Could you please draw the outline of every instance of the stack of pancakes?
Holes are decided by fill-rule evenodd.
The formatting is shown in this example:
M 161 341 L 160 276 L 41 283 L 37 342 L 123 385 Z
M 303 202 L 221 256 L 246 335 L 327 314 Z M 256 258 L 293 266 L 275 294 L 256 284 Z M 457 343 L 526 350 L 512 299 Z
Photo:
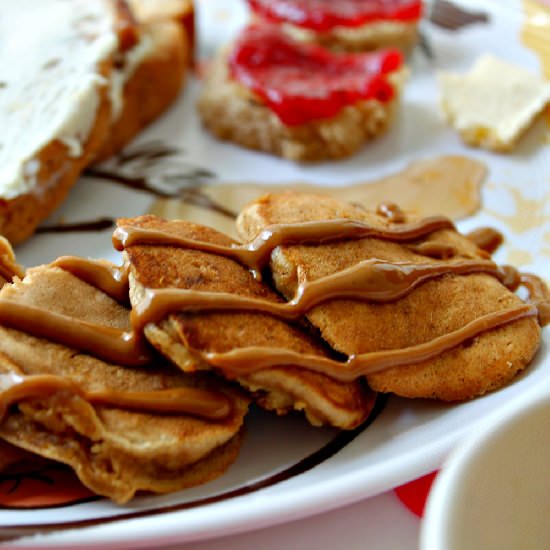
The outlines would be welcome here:
M 70 465 L 89 489 L 123 503 L 139 491 L 166 492 L 201 483 L 221 474 L 237 456 L 249 401 L 278 414 L 302 411 L 310 424 L 352 429 L 364 422 L 372 411 L 376 392 L 460 402 L 502 387 L 530 363 L 541 341 L 536 307 L 522 301 L 486 252 L 460 233 L 443 217 L 415 221 L 390 205 L 373 212 L 328 197 L 290 192 L 265 196 L 244 208 L 236 223 L 245 243 L 238 243 L 218 231 L 182 220 L 168 221 L 152 216 L 119 220 L 113 242 L 123 253 L 123 267 L 69 257 L 20 273 L 11 254 L 1 256 L 6 283 L 0 292 L 0 438 L 15 448 Z

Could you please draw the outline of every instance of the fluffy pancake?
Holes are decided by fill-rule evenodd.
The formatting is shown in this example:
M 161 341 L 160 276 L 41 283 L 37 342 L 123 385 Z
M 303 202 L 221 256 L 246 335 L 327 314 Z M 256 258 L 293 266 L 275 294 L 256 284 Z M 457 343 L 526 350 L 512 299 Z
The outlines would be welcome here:
M 190 376 L 167 366 L 158 358 L 143 368 L 129 368 L 107 362 L 63 345 L 10 328 L 0 326 L 0 371 L 25 376 L 40 375 L 56 375 L 74 382 L 85 392 L 117 391 L 122 392 L 148 392 L 172 388 L 196 387 L 222 392 L 231 405 L 229 414 L 223 419 L 209 420 L 187 414 L 137 412 L 105 404 L 92 404 L 87 398 L 65 389 L 43 396 L 25 399 L 9 408 L 0 427 L 0 437 L 12 444 L 47 458 L 65 463 L 72 467 L 82 482 L 95 492 L 122 503 L 127 501 L 138 491 L 168 492 L 205 482 L 221 474 L 236 459 L 240 441 L 240 431 L 249 401 L 240 391 L 206 375 Z M 3 287 L 0 299 L 28 305 L 106 327 L 124 330 L 129 329 L 129 311 L 102 292 L 58 267 L 42 266 L 28 271 L 24 279 Z
M 300 353 L 327 357 L 327 351 L 301 328 L 260 311 L 234 311 L 180 312 L 167 315 L 162 321 L 145 325 L 145 333 L 150 342 L 184 370 L 193 370 L 210 366 L 196 351 L 222 353 L 236 349 L 250 347 L 286 349 Z M 200 250 L 162 245 L 139 244 L 126 246 L 125 253 L 130 269 L 130 295 L 133 308 L 137 308 L 144 299 L 146 289 L 178 288 L 204 292 L 225 293 L 277 303 L 282 302 L 281 298 L 266 285 L 254 279 L 250 271 L 232 259 Z M 343 383 L 323 375 L 292 366 L 276 366 L 239 376 L 238 382 L 253 392 L 254 397 L 261 406 L 282 414 L 294 409 L 302 410 L 313 425 L 326 424 L 348 429 L 355 427 L 367 417 L 372 407 L 373 397 L 360 382 Z M 153 216 L 118 220 L 119 227 L 134 227 L 159 230 L 175 236 L 226 246 L 230 246 L 233 242 L 230 238 L 212 229 L 183 221 L 165 221 Z
M 462 275 L 445 274 L 422 283 L 405 296 L 396 300 L 381 302 L 353 299 L 333 299 L 312 308 L 308 313 L 309 321 L 319 329 L 322 336 L 334 349 L 349 356 L 387 350 L 397 350 L 425 343 L 463 327 L 468 323 L 485 315 L 523 304 L 521 300 L 490 274 L 481 272 Z M 500 387 L 509 381 L 530 362 L 540 344 L 540 328 L 533 316 L 513 321 L 482 333 L 435 357 L 415 364 L 393 367 L 368 375 L 368 383 L 373 389 L 409 397 L 426 397 L 451 401 L 469 399 Z M 274 282 L 278 290 L 289 299 L 294 296 L 299 283 L 316 280 L 354 265 L 363 260 L 375 258 L 391 263 L 436 264 L 442 260 L 419 252 L 417 245 L 428 242 L 453 251 L 447 262 L 487 259 L 487 255 L 474 244 L 452 229 L 440 229 L 423 238 L 400 243 L 373 237 L 309 245 L 286 245 L 275 248 L 271 256 L 271 268 Z M 403 222 L 324 196 L 289 192 L 265 196 L 244 208 L 237 222 L 240 235 L 246 239 L 252 239 L 268 225 L 347 218 L 360 220 L 380 230 L 395 227 Z

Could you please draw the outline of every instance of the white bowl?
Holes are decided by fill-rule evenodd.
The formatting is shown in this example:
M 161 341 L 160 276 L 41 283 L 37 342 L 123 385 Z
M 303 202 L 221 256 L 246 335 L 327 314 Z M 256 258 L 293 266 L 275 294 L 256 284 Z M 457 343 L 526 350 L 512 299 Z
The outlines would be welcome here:
M 534 401 L 514 407 L 506 415 L 491 422 L 453 452 L 439 473 L 427 501 L 420 537 L 420 550 L 527 550 L 550 549 L 550 393 L 546 392 Z

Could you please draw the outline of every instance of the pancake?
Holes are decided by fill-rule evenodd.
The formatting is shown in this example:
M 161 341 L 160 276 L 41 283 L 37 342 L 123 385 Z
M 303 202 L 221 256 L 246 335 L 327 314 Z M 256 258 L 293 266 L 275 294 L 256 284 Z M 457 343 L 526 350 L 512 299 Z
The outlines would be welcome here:
M 360 355 L 406 349 L 435 341 L 493 313 L 499 315 L 509 309 L 521 309 L 523 302 L 492 274 L 476 269 L 467 273 L 448 273 L 426 280 L 398 299 L 377 301 L 352 297 L 331 299 L 310 309 L 306 315 L 330 346 L 349 357 Z M 434 398 L 449 401 L 466 400 L 498 388 L 510 381 L 531 362 L 540 342 L 540 328 L 532 311 L 528 315 L 473 335 L 455 346 L 425 360 L 391 366 L 367 375 L 368 384 L 377 391 L 394 393 L 405 397 Z M 391 264 L 427 265 L 487 262 L 488 255 L 465 237 L 443 223 L 439 228 L 417 238 L 399 242 L 394 239 L 377 237 L 342 239 L 328 243 L 283 245 L 274 249 L 269 260 L 275 287 L 289 299 L 294 296 L 299 283 L 314 281 L 356 265 L 360 261 L 376 259 Z M 245 207 L 237 221 L 239 234 L 245 239 L 251 240 L 269 225 L 341 219 L 358 220 L 380 230 L 397 230 L 417 221 L 412 218 L 399 219 L 399 210 L 388 206 L 377 214 L 326 196 L 288 192 L 265 196 Z M 450 256 L 444 260 L 436 257 L 438 251 Z
M 191 312 L 169 312 L 162 320 L 146 323 L 144 332 L 149 341 L 183 370 L 207 369 L 213 367 L 204 354 L 213 353 L 221 354 L 235 350 L 254 347 L 269 351 L 275 348 L 321 357 L 328 357 L 327 351 L 303 328 L 260 311 L 224 310 Z M 137 244 L 125 247 L 125 258 L 129 266 L 130 296 L 134 310 L 139 309 L 146 298 L 146 289 L 184 289 L 206 293 L 224 293 L 240 297 L 253 298 L 272 303 L 282 303 L 281 298 L 266 285 L 255 279 L 251 272 L 233 259 L 203 250 L 154 244 Z M 251 391 L 256 402 L 264 408 L 284 414 L 294 409 L 303 411 L 313 425 L 326 424 L 346 429 L 355 427 L 365 420 L 372 409 L 373 396 L 361 382 L 341 382 L 324 375 L 288 365 L 255 370 L 236 376 L 240 384 Z M 132 219 L 120 219 L 117 224 L 122 228 L 142 228 L 162 231 L 170 235 L 223 246 L 231 246 L 233 240 L 213 229 L 183 221 L 165 221 L 150 215 Z M 218 372 L 231 378 L 235 376 L 223 368 L 217 368 Z
M 28 270 L 24 279 L 3 287 L 0 293 L 0 368 L 3 387 L 0 397 L 5 400 L 12 380 L 34 381 L 43 379 L 39 375 L 51 375 L 65 384 L 56 389 L 35 395 L 24 395 L 6 410 L 0 429 L 0 437 L 9 443 L 43 457 L 65 463 L 72 467 L 82 482 L 93 491 L 121 503 L 128 501 L 137 491 L 168 492 L 203 483 L 220 475 L 236 459 L 241 439 L 241 428 L 249 401 L 240 390 L 205 374 L 188 376 L 153 355 L 145 366 L 132 368 L 103 360 L 76 349 L 5 326 L 7 322 L 6 304 L 12 302 L 67 316 L 75 326 L 81 321 L 120 331 L 129 329 L 129 310 L 104 293 L 59 267 L 43 266 Z M 118 396 L 127 397 L 139 392 L 160 396 L 157 392 L 170 389 L 181 392 L 203 389 L 230 405 L 227 414 L 217 418 L 207 418 L 186 412 L 147 410 L 117 401 L 97 401 L 97 395 L 119 392 Z

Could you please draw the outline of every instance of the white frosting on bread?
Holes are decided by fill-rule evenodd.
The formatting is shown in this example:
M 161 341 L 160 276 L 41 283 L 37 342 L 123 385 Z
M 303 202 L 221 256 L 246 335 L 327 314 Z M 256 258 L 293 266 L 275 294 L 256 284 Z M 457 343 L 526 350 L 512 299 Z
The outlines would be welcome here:
M 93 126 L 100 101 L 100 88 L 109 84 L 99 71 L 101 63 L 116 53 L 118 42 L 114 27 L 114 15 L 107 1 L 101 0 L 20 0 L 0 0 L 2 7 L 0 11 L 0 35 L 2 39 L 0 56 L 0 198 L 9 200 L 33 190 L 40 167 L 37 158 L 41 150 L 52 141 L 59 140 L 68 146 L 68 156 L 79 156 Z

